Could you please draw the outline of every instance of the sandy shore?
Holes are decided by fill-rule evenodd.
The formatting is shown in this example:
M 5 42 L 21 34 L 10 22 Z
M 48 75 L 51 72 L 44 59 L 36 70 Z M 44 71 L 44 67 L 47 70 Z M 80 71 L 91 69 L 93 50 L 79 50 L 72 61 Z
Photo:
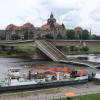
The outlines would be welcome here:
M 96 93 L 100 93 L 100 85 L 96 85 L 92 83 L 86 83 L 88 84 L 75 85 L 65 86 L 57 88 L 43 89 L 42 90 L 28 91 L 13 93 L 4 94 L 0 94 L 0 100 L 52 100 L 56 98 L 64 97 L 64 94 L 69 91 L 73 91 L 77 93 L 77 95 L 82 95 Z

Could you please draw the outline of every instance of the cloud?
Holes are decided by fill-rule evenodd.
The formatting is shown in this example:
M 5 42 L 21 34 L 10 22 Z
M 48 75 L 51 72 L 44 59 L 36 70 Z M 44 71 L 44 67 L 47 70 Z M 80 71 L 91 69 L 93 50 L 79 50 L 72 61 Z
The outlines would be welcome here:
M 61 15 L 59 20 L 61 21 L 61 19 L 63 23 L 64 22 L 66 24 L 67 28 L 73 28 L 77 26 L 79 26 L 80 20 L 81 22 L 81 17 L 79 16 L 78 11 L 74 10 L 70 11 L 65 14 Z
M 99 30 L 100 22 L 99 24 L 100 20 L 100 0 L 0 0 L 0 27 L 1 29 L 6 27 L 8 24 L 12 23 L 17 25 L 21 25 L 28 21 L 29 22 L 33 23 L 36 26 L 40 26 L 45 23 L 49 16 L 51 12 L 53 12 L 55 17 L 59 23 L 63 23 L 62 22 L 65 24 L 66 28 L 75 28 L 76 26 L 80 26 L 84 28 L 87 28 L 88 30 L 92 29 L 92 32 L 98 34 L 100 33 L 100 28 Z

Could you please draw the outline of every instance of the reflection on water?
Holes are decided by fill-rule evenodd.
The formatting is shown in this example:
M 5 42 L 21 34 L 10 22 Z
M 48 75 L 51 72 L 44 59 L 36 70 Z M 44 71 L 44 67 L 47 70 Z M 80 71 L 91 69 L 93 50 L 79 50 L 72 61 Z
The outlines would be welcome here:
M 88 55 L 80 55 L 80 58 L 78 55 L 78 59 L 82 60 L 86 60 L 94 62 L 99 62 L 100 64 L 100 54 L 90 54 Z M 77 55 L 76 54 L 76 56 L 77 56 Z
M 79 60 L 88 60 L 88 57 L 78 57 Z
M 85 68 L 87 71 L 88 72 L 95 72 L 100 71 L 100 69 L 92 68 L 81 66 L 72 65 L 66 64 L 58 63 L 51 61 L 36 61 L 28 59 L 24 59 L 14 58 L 0 58 L 0 78 L 3 77 L 5 77 L 7 74 L 8 68 L 12 67 L 25 66 L 26 65 L 34 67 L 43 67 L 41 66 L 50 67 L 56 66 L 60 67 L 64 66 L 72 68 L 75 70 L 81 67 L 81 68 Z M 100 55 L 87 55 L 89 56 L 85 55 L 84 56 L 88 58 L 89 61 L 93 61 L 100 62 Z M 81 55 L 80 56 L 81 58 Z
M 100 63 L 100 54 L 96 55 L 90 55 L 88 58 L 89 61 L 98 62 Z

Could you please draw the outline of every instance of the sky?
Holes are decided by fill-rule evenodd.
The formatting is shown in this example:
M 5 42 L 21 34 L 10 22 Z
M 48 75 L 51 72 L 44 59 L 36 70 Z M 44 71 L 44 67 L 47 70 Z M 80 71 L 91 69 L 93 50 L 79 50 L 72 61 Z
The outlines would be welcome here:
M 90 31 L 91 29 L 92 34 L 100 34 L 100 0 L 0 0 L 0 29 L 5 29 L 7 25 L 12 24 L 14 24 L 20 26 L 27 22 L 33 23 L 35 27 L 37 27 L 41 26 L 41 25 L 46 23 L 47 19 L 48 19 L 51 12 L 53 13 L 55 18 L 56 18 L 57 22 L 61 24 L 64 23 L 66 27 L 66 29 L 72 29 L 78 26 L 82 27 L 83 29 L 87 29 Z

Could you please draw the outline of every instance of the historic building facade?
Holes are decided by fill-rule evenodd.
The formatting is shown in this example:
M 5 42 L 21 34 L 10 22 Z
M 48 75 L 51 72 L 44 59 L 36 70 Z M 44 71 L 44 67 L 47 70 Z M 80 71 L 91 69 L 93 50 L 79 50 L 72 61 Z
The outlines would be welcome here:
M 27 23 L 21 26 L 18 26 L 11 24 L 7 26 L 5 31 L 6 39 L 7 40 L 13 40 L 11 39 L 15 40 L 20 39 L 24 40 L 25 38 L 25 40 L 29 39 L 44 38 L 46 38 L 44 37 L 48 34 L 51 34 L 55 39 L 59 33 L 60 35 L 64 36 L 65 34 L 65 28 L 64 24 L 60 25 L 60 24 L 56 22 L 56 20 L 53 15 L 52 12 L 49 19 L 48 17 L 47 23 L 43 25 L 40 27 L 33 27 L 35 26 L 30 23 Z

